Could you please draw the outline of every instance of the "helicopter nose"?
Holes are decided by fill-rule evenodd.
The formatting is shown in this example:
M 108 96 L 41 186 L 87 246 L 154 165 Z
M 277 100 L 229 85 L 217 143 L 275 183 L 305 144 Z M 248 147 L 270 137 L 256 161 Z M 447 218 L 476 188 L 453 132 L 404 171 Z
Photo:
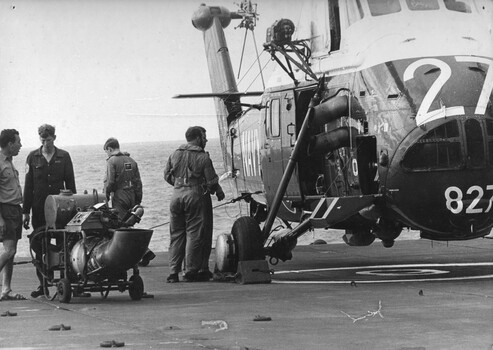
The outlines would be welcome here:
M 419 128 L 410 133 L 394 156 L 389 167 L 390 171 L 387 177 L 387 196 L 410 227 L 420 228 L 424 237 L 437 240 L 464 239 L 482 236 L 487 232 L 493 223 L 493 162 L 493 120 L 486 118 L 459 116 L 431 123 L 425 129 Z

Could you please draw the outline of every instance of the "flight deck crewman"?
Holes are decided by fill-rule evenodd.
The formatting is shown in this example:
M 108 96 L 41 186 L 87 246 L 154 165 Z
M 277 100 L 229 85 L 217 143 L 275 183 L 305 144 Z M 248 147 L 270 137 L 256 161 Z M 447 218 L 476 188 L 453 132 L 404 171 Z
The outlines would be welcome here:
M 204 203 L 203 198 L 205 193 L 216 194 L 218 200 L 224 199 L 225 195 L 218 181 L 218 177 L 214 169 L 209 154 L 203 150 L 207 142 L 206 131 L 202 126 L 192 126 L 185 133 L 187 143 L 179 147 L 169 158 L 165 166 L 164 173 L 165 180 L 174 187 L 173 193 L 170 203 L 170 237 L 169 258 L 170 274 L 166 281 L 172 283 L 179 281 L 178 275 L 182 268 L 183 259 L 185 260 L 186 272 L 183 278 L 188 281 L 195 281 L 208 280 L 210 276 L 200 276 L 199 271 L 202 266 L 203 239 L 201 235 L 201 231 L 203 220 L 202 211 Z
M 108 156 L 106 174 L 104 182 L 104 190 L 107 200 L 112 200 L 113 208 L 117 210 L 119 218 L 123 219 L 128 210 L 141 203 L 143 194 L 142 189 L 142 184 L 137 163 L 130 157 L 129 153 L 120 151 L 120 146 L 118 140 L 114 138 L 109 138 L 105 143 L 103 148 Z
M 38 129 L 38 135 L 42 146 L 30 152 L 26 160 L 26 170 L 24 193 L 23 220 L 24 228 L 28 230 L 30 221 L 32 221 L 33 231 L 30 235 L 30 239 L 31 249 L 34 251 L 37 262 L 41 262 L 41 256 L 42 252 L 40 232 L 44 232 L 46 224 L 45 219 L 44 206 L 46 199 L 49 195 L 59 195 L 60 191 L 65 189 L 70 191 L 75 194 L 76 188 L 73 164 L 70 155 L 67 151 L 55 147 L 54 143 L 56 139 L 55 127 L 48 124 L 43 124 Z M 38 288 L 31 293 L 32 298 L 36 298 L 42 295 L 48 296 L 49 293 L 46 285 L 43 281 L 44 277 L 37 267 L 36 272 L 39 282 Z M 29 216 L 32 211 L 32 218 Z
M 142 183 L 137 162 L 126 152 L 121 152 L 119 141 L 115 138 L 109 138 L 105 143 L 103 147 L 108 156 L 107 161 L 106 175 L 104 182 L 104 190 L 107 200 L 112 200 L 113 208 L 117 210 L 119 219 L 123 220 L 128 211 L 136 205 L 141 205 L 143 194 Z M 149 248 L 141 259 L 142 265 L 147 266 L 151 260 L 156 256 Z

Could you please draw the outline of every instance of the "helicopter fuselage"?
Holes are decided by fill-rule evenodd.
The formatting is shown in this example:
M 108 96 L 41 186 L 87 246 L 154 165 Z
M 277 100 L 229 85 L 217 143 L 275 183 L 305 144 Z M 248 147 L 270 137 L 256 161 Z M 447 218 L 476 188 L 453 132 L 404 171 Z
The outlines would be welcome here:
M 487 235 L 493 225 L 493 125 L 492 97 L 493 79 L 491 37 L 471 1 L 470 12 L 443 8 L 432 10 L 409 9 L 372 16 L 370 8 L 362 7 L 370 13 L 343 29 L 338 48 L 325 54 L 314 52 L 310 62 L 313 72 L 318 76 L 324 75 L 324 90 L 320 104 L 327 103 L 311 126 L 304 151 L 287 186 L 277 216 L 287 221 L 301 221 L 313 212 L 324 198 L 335 198 L 374 195 L 375 199 L 365 214 L 359 210 L 331 227 L 355 230 L 367 227 L 374 230 L 383 219 L 388 222 L 396 235 L 404 227 L 420 230 L 422 237 L 438 240 L 468 239 Z M 253 200 L 269 209 L 296 142 L 317 82 L 300 72 L 295 83 L 280 75 L 273 78 L 277 85 L 272 84 L 262 95 L 262 109 L 250 109 L 229 124 L 228 142 L 233 178 L 238 193 L 255 193 Z M 459 20 L 462 26 L 454 25 Z

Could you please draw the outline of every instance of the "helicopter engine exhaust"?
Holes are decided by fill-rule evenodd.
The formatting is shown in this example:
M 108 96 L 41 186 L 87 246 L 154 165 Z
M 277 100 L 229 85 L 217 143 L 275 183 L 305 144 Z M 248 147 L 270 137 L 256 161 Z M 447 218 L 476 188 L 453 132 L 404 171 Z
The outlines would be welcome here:
M 314 114 L 310 129 L 316 132 L 321 132 L 323 125 L 336 120 L 344 116 L 350 116 L 357 121 L 365 118 L 365 114 L 362 108 L 356 98 L 340 95 L 331 98 L 324 102 L 314 107 Z
M 364 113 L 357 100 L 353 97 L 343 96 L 342 95 L 333 97 L 322 103 L 314 108 L 314 113 L 310 128 L 311 132 L 316 135 L 311 137 L 307 150 L 307 155 L 320 155 L 342 147 L 349 147 L 355 140 L 356 135 L 358 135 L 358 129 L 346 126 L 337 127 L 334 122 L 342 117 L 350 115 L 352 119 L 360 120 L 364 118 Z M 329 130 L 321 132 L 326 126 Z
M 342 127 L 327 132 L 316 135 L 311 141 L 308 147 L 307 152 L 309 156 L 313 155 L 322 154 L 329 152 L 342 147 L 350 147 L 351 136 L 353 139 L 357 134 L 357 130 L 354 128 Z

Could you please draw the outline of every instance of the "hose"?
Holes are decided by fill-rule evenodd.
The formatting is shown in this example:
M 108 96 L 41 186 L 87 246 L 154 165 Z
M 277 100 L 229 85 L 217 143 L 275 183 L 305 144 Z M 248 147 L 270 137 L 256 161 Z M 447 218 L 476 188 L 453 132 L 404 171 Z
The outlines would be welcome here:
M 236 202 L 241 200 L 245 200 L 250 197 L 251 197 L 252 194 L 258 194 L 263 192 L 261 191 L 257 191 L 253 193 L 244 193 L 240 196 L 232 199 L 224 203 L 219 204 L 213 207 L 213 209 L 215 209 L 226 205 L 235 203 Z M 167 222 L 153 226 L 148 229 L 153 229 L 166 225 L 170 223 L 170 221 L 167 221 Z

